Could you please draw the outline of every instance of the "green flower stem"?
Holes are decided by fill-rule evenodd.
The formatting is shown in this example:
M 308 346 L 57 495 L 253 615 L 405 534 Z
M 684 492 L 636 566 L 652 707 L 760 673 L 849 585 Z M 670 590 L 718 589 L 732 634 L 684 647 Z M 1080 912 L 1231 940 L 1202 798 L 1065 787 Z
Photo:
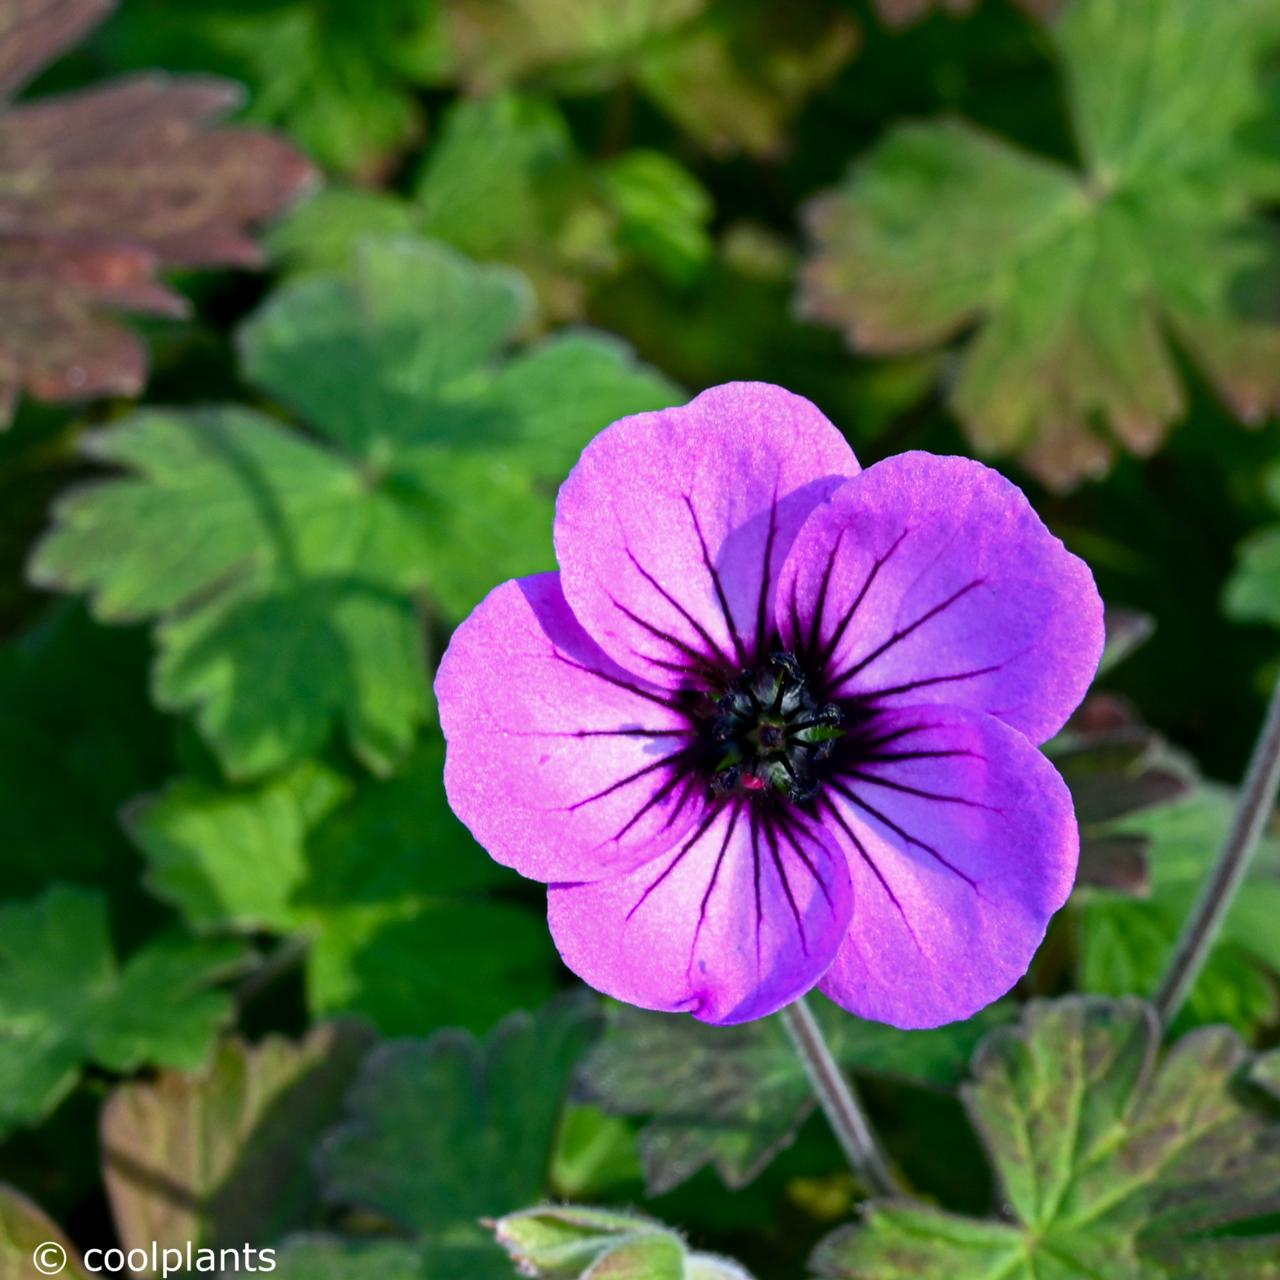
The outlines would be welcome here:
M 1280 777 L 1280 681 L 1279 677 L 1244 780 L 1228 836 L 1173 952 L 1154 1002 L 1166 1027 L 1177 1014 L 1199 976 L 1226 915 L 1241 884 L 1265 826 L 1275 806 Z
M 903 1195 L 906 1189 L 882 1149 L 853 1086 L 843 1075 L 808 1004 L 802 997 L 780 1011 L 779 1015 L 805 1068 L 832 1129 L 855 1174 L 873 1192 L 884 1195 Z

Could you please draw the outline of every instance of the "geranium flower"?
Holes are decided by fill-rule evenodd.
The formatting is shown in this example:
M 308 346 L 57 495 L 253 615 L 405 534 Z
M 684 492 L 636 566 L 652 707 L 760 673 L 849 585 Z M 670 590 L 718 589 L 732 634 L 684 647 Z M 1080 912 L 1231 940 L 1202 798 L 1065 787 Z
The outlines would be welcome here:
M 769 384 L 711 388 L 685 407 L 624 418 L 592 440 L 559 493 L 554 534 L 560 571 L 500 585 L 456 631 L 435 683 L 448 747 L 444 781 L 454 810 L 495 859 L 548 884 L 549 926 L 566 965 L 599 990 L 633 1004 L 726 1024 L 766 1016 L 815 986 L 854 1014 L 912 1028 L 964 1018 L 1004 993 L 1022 974 L 1074 880 L 1079 838 L 1067 786 L 1035 746 L 1057 732 L 1083 696 L 1102 653 L 1102 607 L 1089 569 L 1048 532 L 1017 487 L 969 459 L 905 453 L 861 471 L 846 441 L 810 402 Z

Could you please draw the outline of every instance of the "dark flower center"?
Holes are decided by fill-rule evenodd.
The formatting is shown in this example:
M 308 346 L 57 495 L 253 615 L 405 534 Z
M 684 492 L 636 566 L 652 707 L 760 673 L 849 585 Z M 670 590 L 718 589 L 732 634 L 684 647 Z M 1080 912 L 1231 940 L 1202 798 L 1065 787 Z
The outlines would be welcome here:
M 798 804 L 814 799 L 820 790 L 823 768 L 843 733 L 843 711 L 834 703 L 820 701 L 810 687 L 802 668 L 793 653 L 777 652 L 757 669 L 744 671 L 714 702 L 706 727 L 713 772 L 710 786 L 718 794 L 758 792 L 777 795 Z

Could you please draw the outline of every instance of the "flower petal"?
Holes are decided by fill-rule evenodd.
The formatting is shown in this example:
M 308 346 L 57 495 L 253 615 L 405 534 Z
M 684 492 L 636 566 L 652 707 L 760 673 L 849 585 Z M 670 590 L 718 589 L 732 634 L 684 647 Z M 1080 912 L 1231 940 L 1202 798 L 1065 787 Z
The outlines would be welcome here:
M 846 931 L 851 905 L 849 872 L 844 858 L 819 828 L 798 815 L 764 824 L 745 801 L 730 802 L 710 812 L 673 851 L 630 874 L 588 885 L 551 886 L 548 896 L 550 928 L 565 963 L 589 984 L 614 997 L 645 1008 L 687 1012 L 708 1023 L 735 1023 L 768 1015 L 811 988 L 829 964 Z
M 771 591 L 793 539 L 810 512 L 858 467 L 845 439 L 810 402 L 767 383 L 737 383 L 711 388 L 683 407 L 624 418 L 590 442 L 559 493 L 555 537 L 565 594 L 585 629 L 621 664 L 669 687 L 680 684 L 691 666 L 743 667 L 766 641 L 762 634 L 772 629 Z
M 1078 858 L 1078 832 L 1068 788 L 1048 760 L 1021 735 L 995 718 L 942 705 L 885 711 L 860 733 L 862 745 L 827 783 L 819 801 L 822 821 L 848 854 L 855 903 L 848 933 L 820 989 L 855 1014 L 906 1028 L 930 1027 L 967 1017 L 1005 993 L 1026 970 L 1052 916 L 1070 893 Z
M 949 703 L 993 714 L 1040 743 L 1058 731 L 1081 700 L 1095 672 L 1103 647 L 1102 605 L 1089 568 L 1046 529 L 1020 490 L 993 470 L 968 459 L 908 453 L 879 462 L 848 483 L 812 517 L 797 539 L 780 579 L 776 606 L 785 643 L 827 662 L 829 695 L 874 697 L 879 704 Z
M 447 746 L 445 783 L 450 805 L 480 843 L 499 861 L 534 879 L 586 881 L 625 870 L 671 846 L 693 822 L 701 807 L 702 788 L 695 796 L 672 760 L 691 743 L 686 719 L 671 707 L 668 695 L 618 667 L 583 631 L 562 595 L 557 574 L 549 573 L 506 583 L 494 590 L 456 631 L 440 665 L 435 687 Z

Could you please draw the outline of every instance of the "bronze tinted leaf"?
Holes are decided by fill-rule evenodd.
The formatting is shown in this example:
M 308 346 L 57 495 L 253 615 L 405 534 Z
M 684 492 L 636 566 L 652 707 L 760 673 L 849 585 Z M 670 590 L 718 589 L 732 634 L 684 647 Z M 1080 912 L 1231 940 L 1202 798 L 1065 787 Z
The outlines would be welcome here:
M 40 70 L 97 23 L 114 5 L 114 0 L 5 0 L 0 6 L 0 98 L 11 98 Z
M 300 1044 L 274 1034 L 253 1047 L 236 1037 L 223 1041 L 208 1068 L 197 1074 L 167 1071 L 150 1080 L 125 1083 L 113 1092 L 102 1110 L 101 1137 L 104 1178 L 119 1237 L 125 1248 L 170 1248 L 235 1246 L 269 1241 L 305 1222 L 317 1199 L 310 1158 L 324 1133 L 341 1118 L 344 1096 L 373 1037 L 358 1024 L 328 1023 L 316 1026 Z
M 1160 1031 L 1152 1008 L 1134 999 L 1111 1001 L 1070 997 L 1028 1005 L 1020 1027 L 999 1029 L 979 1048 L 965 1102 L 997 1172 L 1005 1219 L 964 1218 L 909 1201 L 883 1201 L 868 1205 L 860 1225 L 841 1229 L 819 1246 L 812 1263 L 823 1280 L 1063 1280 L 1073 1276 L 1132 1280 L 1272 1280 L 1279 1242 L 1272 1217 L 1280 1207 L 1280 1149 L 1275 1119 L 1241 1083 L 1248 1056 L 1235 1033 L 1223 1027 L 1199 1030 L 1160 1055 Z
M 1046 483 L 1065 488 L 1108 469 L 1117 451 L 1151 454 L 1188 407 L 1187 389 L 1174 352 L 1185 354 L 1243 423 L 1259 423 L 1280 401 L 1280 235 L 1263 213 L 1280 188 L 1273 136 L 1279 120 L 1264 68 L 1280 37 L 1274 0 L 1072 0 L 1049 25 L 1047 39 L 1058 61 L 1078 162 L 1067 164 L 961 120 L 897 124 L 836 190 L 811 204 L 808 221 L 815 246 L 801 278 L 806 314 L 839 328 L 856 349 L 889 355 L 959 344 L 951 402 L 976 449 L 988 454 L 1015 454 Z
M 109 0 L 0 0 L 0 421 L 6 418 L 22 388 L 44 400 L 69 401 L 104 394 L 135 394 L 145 381 L 146 354 L 137 338 L 110 318 L 116 310 L 175 315 L 183 302 L 155 281 L 156 272 L 166 266 L 255 265 L 261 256 L 249 228 L 285 205 L 310 179 L 310 166 L 287 144 L 262 132 L 212 127 L 241 98 L 235 85 L 207 79 L 143 75 L 29 103 L 12 104 L 12 96 L 48 62 L 110 9 Z

